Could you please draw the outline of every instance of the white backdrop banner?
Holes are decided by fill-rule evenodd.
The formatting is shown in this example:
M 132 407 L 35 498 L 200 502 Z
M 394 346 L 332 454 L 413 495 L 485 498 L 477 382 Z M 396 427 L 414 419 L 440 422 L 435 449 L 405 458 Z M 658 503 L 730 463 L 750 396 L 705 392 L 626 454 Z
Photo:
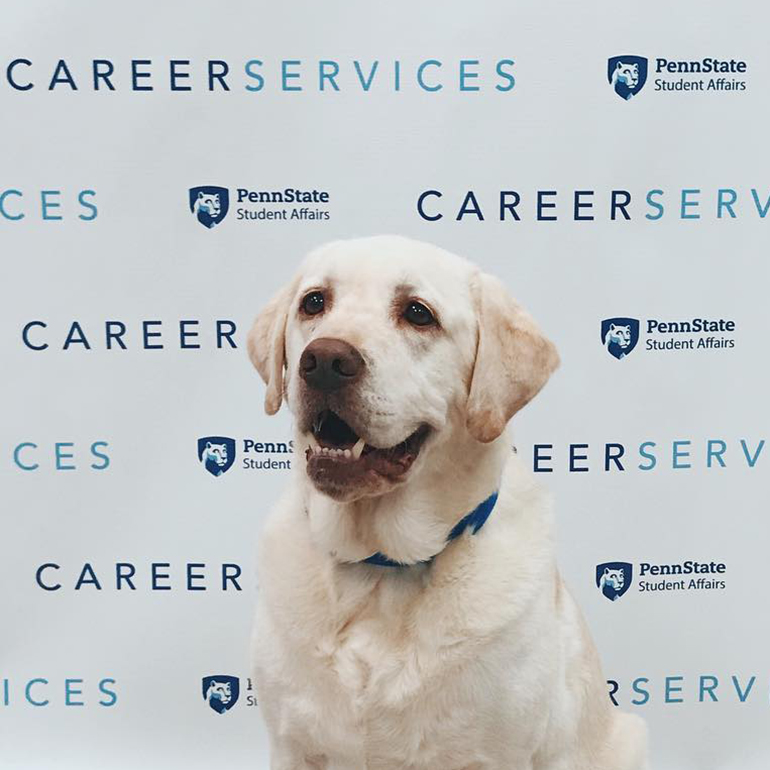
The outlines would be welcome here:
M 560 564 L 595 633 L 613 703 L 648 720 L 655 770 L 764 770 L 770 766 L 770 614 L 764 588 L 768 548 L 768 212 L 770 208 L 767 10 L 756 3 L 651 2 L 640 4 L 521 2 L 359 4 L 235 2 L 61 3 L 17 0 L 3 4 L 0 28 L 0 243 L 2 247 L 2 516 L 0 523 L 0 765 L 4 768 L 266 768 L 267 742 L 249 672 L 249 640 L 256 593 L 256 545 L 262 522 L 288 480 L 293 456 L 289 415 L 264 416 L 264 389 L 243 348 L 251 320 L 312 247 L 331 239 L 388 232 L 435 242 L 497 274 L 558 345 L 563 365 L 543 394 L 513 421 L 517 450 L 556 497 Z M 205 697 L 211 677 L 228 677 L 237 698 L 220 714 Z M 622 592 L 598 585 L 605 568 L 625 577 Z M 206 462 L 208 443 L 224 445 L 225 464 Z

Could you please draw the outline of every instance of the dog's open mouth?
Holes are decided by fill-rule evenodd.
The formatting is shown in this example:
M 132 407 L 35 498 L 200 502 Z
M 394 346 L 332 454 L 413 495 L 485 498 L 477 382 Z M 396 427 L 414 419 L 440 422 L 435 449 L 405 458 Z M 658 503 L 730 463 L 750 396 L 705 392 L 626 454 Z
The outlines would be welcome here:
M 309 443 L 306 453 L 309 475 L 319 481 L 324 477 L 337 484 L 351 483 L 371 471 L 394 480 L 408 471 L 417 457 L 430 429 L 424 424 L 401 442 L 391 447 L 379 448 L 366 443 L 364 439 L 358 436 L 351 426 L 335 413 L 327 409 L 317 415 L 307 435 Z

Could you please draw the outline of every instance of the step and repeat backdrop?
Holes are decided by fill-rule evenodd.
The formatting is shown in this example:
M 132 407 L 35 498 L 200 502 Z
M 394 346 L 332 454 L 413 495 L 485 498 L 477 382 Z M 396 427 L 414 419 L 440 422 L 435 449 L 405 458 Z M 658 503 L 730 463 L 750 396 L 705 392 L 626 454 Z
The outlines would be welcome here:
M 770 209 L 767 12 L 756 3 L 481 3 L 283 4 L 262 2 L 64 3 L 18 0 L 0 9 L 0 209 L 2 382 L 0 564 L 0 766 L 4 768 L 267 768 L 269 759 L 249 662 L 258 534 L 294 463 L 289 414 L 263 414 L 264 387 L 247 359 L 244 337 L 253 318 L 313 246 L 341 237 L 393 232 L 434 242 L 498 275 L 558 345 L 563 365 L 543 393 L 513 421 L 513 439 L 534 473 L 556 496 L 560 564 L 596 635 L 613 704 L 643 716 L 650 725 L 652 767 L 661 770 L 760 770 L 770 766 L 770 621 L 766 591 L 770 520 L 768 516 L 768 213 Z M 215 697 L 229 683 L 230 700 Z

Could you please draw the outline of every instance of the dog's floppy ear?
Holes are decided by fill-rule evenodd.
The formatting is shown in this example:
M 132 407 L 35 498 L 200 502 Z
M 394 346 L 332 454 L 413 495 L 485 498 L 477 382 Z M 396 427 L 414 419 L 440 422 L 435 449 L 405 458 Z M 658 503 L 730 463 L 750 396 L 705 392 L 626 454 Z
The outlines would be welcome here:
M 509 420 L 539 392 L 560 362 L 555 346 L 543 336 L 533 320 L 508 294 L 501 282 L 486 274 L 478 273 L 472 278 L 471 289 L 478 320 L 478 341 L 475 361 L 467 403 L 467 427 L 472 436 L 482 442 L 489 442 L 500 436 Z
M 279 291 L 257 317 L 247 337 L 247 350 L 251 360 L 267 387 L 265 398 L 265 412 L 270 415 L 275 414 L 281 406 L 283 394 L 283 376 L 286 363 L 285 348 L 285 331 L 293 289 L 293 283 Z

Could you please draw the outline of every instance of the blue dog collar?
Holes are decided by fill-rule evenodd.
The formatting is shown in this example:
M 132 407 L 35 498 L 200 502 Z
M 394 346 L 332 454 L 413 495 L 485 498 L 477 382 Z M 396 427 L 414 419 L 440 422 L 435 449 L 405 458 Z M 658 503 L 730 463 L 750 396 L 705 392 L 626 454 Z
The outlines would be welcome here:
M 447 537 L 447 542 L 454 540 L 464 533 L 467 529 L 471 529 L 471 533 L 475 534 L 483 527 L 495 506 L 498 498 L 498 492 L 494 492 L 474 509 L 456 524 Z M 388 567 L 404 567 L 409 565 L 391 559 L 380 552 L 376 553 L 360 562 L 377 566 Z M 438 553 L 429 559 L 418 563 L 430 563 Z

